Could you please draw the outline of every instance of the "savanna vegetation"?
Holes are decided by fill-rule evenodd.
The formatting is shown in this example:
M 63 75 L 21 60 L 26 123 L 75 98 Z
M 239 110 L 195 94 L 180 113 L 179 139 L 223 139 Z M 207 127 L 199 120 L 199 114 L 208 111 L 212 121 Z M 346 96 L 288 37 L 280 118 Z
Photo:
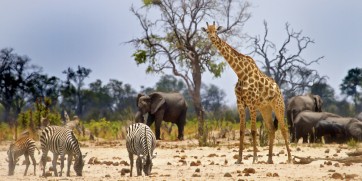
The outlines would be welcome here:
M 249 51 L 259 64 L 262 71 L 274 78 L 283 91 L 285 100 L 293 96 L 310 93 L 320 95 L 324 101 L 323 110 L 331 112 L 344 116 L 354 116 L 362 110 L 362 68 L 357 67 L 346 72 L 346 77 L 340 82 L 340 89 L 343 95 L 336 95 L 334 90 L 327 82 L 327 76 L 319 75 L 318 70 L 311 69 L 311 65 L 324 60 L 323 56 L 315 58 L 305 57 L 303 52 L 315 42 L 300 31 L 294 31 L 289 24 L 285 24 L 285 41 L 281 44 L 276 44 L 268 40 L 268 22 L 264 22 L 265 31 L 264 35 L 247 35 L 242 32 L 242 28 L 250 16 L 250 4 L 231 0 L 223 2 L 214 0 L 199 1 L 195 0 L 173 3 L 169 0 L 148 0 L 143 7 L 131 7 L 131 11 L 138 19 L 143 32 L 142 36 L 128 41 L 136 47 L 133 57 L 136 64 L 147 64 L 147 69 L 143 71 L 160 75 L 159 81 L 155 83 L 153 87 L 142 87 L 140 91 L 132 87 L 132 82 L 124 82 L 120 79 L 111 79 L 107 82 L 96 80 L 86 85 L 87 80 L 92 70 L 78 64 L 63 71 L 64 77 L 58 77 L 44 73 L 41 66 L 32 64 L 30 56 L 22 55 L 27 52 L 17 52 L 12 48 L 2 48 L 0 54 L 0 140 L 7 140 L 25 129 L 29 129 L 34 133 L 41 125 L 41 117 L 47 117 L 52 124 L 61 125 L 64 118 L 64 111 L 73 116 L 78 116 L 85 128 L 89 129 L 95 136 L 110 139 L 117 139 L 123 136 L 124 125 L 133 121 L 136 110 L 136 98 L 138 93 L 149 93 L 154 91 L 181 92 L 185 97 L 189 105 L 187 123 L 185 129 L 186 138 L 201 138 L 201 134 L 206 139 L 212 137 L 213 130 L 227 130 L 231 132 L 238 129 L 239 118 L 236 105 L 227 105 L 225 101 L 225 93 L 223 89 L 213 84 L 206 84 L 202 82 L 202 76 L 206 71 L 217 77 L 223 73 L 226 63 L 209 41 L 206 34 L 200 31 L 207 21 L 218 19 L 218 23 L 225 26 L 219 35 L 227 41 L 242 42 L 248 45 Z M 163 134 L 165 138 L 173 140 L 176 138 L 176 128 L 169 134 Z M 146 19 L 150 9 L 160 13 L 152 19 Z M 201 145 L 206 145 L 213 142 L 209 140 L 200 140 Z M 161 29 L 166 31 L 153 31 Z

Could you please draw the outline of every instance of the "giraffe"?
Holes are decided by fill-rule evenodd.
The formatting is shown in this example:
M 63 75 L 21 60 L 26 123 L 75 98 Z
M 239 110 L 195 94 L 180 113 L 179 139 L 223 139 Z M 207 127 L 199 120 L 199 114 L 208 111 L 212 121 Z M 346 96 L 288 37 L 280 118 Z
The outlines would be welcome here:
M 256 111 L 259 110 L 264 120 L 265 125 L 268 130 L 269 140 L 269 154 L 267 163 L 272 164 L 273 144 L 275 136 L 275 128 L 279 125 L 273 125 L 272 116 L 273 110 L 279 124 L 285 143 L 288 154 L 288 163 L 291 163 L 291 155 L 288 142 L 287 133 L 284 123 L 284 110 L 285 108 L 282 94 L 278 86 L 273 79 L 264 74 L 257 66 L 255 62 L 251 57 L 241 54 L 220 38 L 217 34 L 221 27 L 217 27 L 214 22 L 211 26 L 207 23 L 207 28 L 202 28 L 202 30 L 206 32 L 213 45 L 217 48 L 220 53 L 225 59 L 237 75 L 238 81 L 235 87 L 235 92 L 237 99 L 237 103 L 240 119 L 240 129 L 239 152 L 239 156 L 236 164 L 242 164 L 242 156 L 245 128 L 245 109 L 248 108 L 250 113 L 251 121 L 251 131 L 253 143 L 253 163 L 257 163 L 256 132 Z

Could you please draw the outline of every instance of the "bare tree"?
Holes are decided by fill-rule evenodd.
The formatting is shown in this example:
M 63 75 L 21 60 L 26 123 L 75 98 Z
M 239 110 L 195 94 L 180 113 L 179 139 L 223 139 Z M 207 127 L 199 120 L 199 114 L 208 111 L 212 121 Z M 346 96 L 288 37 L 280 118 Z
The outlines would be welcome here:
M 204 131 L 203 111 L 201 101 L 200 91 L 202 80 L 202 73 L 209 71 L 216 77 L 220 76 L 225 67 L 225 62 L 220 60 L 215 48 L 209 42 L 205 34 L 200 32 L 200 26 L 204 25 L 207 21 L 212 21 L 217 20 L 217 22 L 226 26 L 222 33 L 226 38 L 232 35 L 240 35 L 241 28 L 251 15 L 247 11 L 250 5 L 246 2 L 226 0 L 149 0 L 144 7 L 137 10 L 131 6 L 131 10 L 138 19 L 143 30 L 143 35 L 130 41 L 134 44 L 137 50 L 133 55 L 137 64 L 148 64 L 147 73 L 163 73 L 167 71 L 181 78 L 185 83 L 192 98 L 194 107 L 198 118 L 199 126 L 199 144 L 203 146 L 206 142 Z M 156 9 L 159 16 L 153 19 L 148 18 L 151 9 Z
M 273 78 L 276 82 L 284 91 L 285 96 L 288 97 L 298 94 L 303 94 L 314 84 L 325 80 L 325 76 L 320 76 L 317 71 L 310 68 L 310 65 L 317 63 L 325 57 L 321 56 L 313 60 L 307 60 L 302 57 L 303 52 L 314 42 L 311 38 L 302 35 L 302 31 L 296 32 L 292 29 L 288 23 L 285 24 L 285 28 L 287 35 L 286 39 L 279 48 L 272 42 L 268 38 L 268 29 L 267 22 L 264 21 L 265 34 L 261 37 L 261 36 L 250 37 L 251 42 L 252 54 L 260 58 L 258 62 L 261 63 L 265 73 L 269 76 Z

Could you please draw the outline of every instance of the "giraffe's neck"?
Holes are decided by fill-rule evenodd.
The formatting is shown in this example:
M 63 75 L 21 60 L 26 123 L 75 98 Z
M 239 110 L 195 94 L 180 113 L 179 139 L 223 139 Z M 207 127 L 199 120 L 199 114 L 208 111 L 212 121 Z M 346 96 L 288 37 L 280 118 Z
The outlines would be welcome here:
M 213 44 L 216 46 L 220 53 L 225 59 L 237 75 L 239 79 L 244 79 L 246 74 L 247 75 L 256 68 L 257 68 L 255 62 L 245 55 L 242 54 L 238 52 L 232 47 L 224 41 L 219 37 L 218 36 L 214 36 L 210 38 Z

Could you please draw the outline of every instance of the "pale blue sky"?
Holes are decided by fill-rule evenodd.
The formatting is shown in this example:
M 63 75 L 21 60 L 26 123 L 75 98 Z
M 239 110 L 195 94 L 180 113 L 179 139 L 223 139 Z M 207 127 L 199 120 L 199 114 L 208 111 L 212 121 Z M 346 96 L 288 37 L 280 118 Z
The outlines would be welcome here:
M 159 80 L 159 75 L 148 75 L 144 73 L 145 67 L 136 65 L 131 56 L 134 50 L 133 45 L 122 43 L 139 36 L 141 32 L 137 20 L 129 10 L 132 3 L 138 8 L 141 4 L 142 0 L 109 0 L 105 1 L 97 0 L 81 0 L 77 1 L 65 0 L 60 1 L 32 0 L 23 1 L 19 0 L 1 0 L 0 5 L 0 48 L 10 47 L 14 48 L 16 53 L 28 55 L 32 59 L 32 63 L 43 67 L 44 72 L 64 79 L 65 77 L 61 72 L 67 68 L 79 65 L 92 69 L 88 83 L 100 78 L 105 84 L 112 78 L 131 84 L 138 91 L 141 85 L 152 86 Z M 313 66 L 321 74 L 329 77 L 328 82 L 339 94 L 339 85 L 349 69 L 362 66 L 362 0 L 348 0 L 344 1 L 336 0 L 253 0 L 250 11 L 253 17 L 245 24 L 244 33 L 251 35 L 263 34 L 263 20 L 268 21 L 270 38 L 277 46 L 285 40 L 285 23 L 289 22 L 293 30 L 303 30 L 303 34 L 312 38 L 316 43 L 310 46 L 304 57 L 306 59 L 312 59 L 322 56 L 326 56 L 319 65 Z M 237 79 L 233 71 L 228 67 L 221 78 L 215 79 L 208 75 L 202 78 L 206 84 L 212 83 L 218 85 L 226 92 L 228 104 L 234 104 L 235 100 L 234 91 L 234 85 Z

